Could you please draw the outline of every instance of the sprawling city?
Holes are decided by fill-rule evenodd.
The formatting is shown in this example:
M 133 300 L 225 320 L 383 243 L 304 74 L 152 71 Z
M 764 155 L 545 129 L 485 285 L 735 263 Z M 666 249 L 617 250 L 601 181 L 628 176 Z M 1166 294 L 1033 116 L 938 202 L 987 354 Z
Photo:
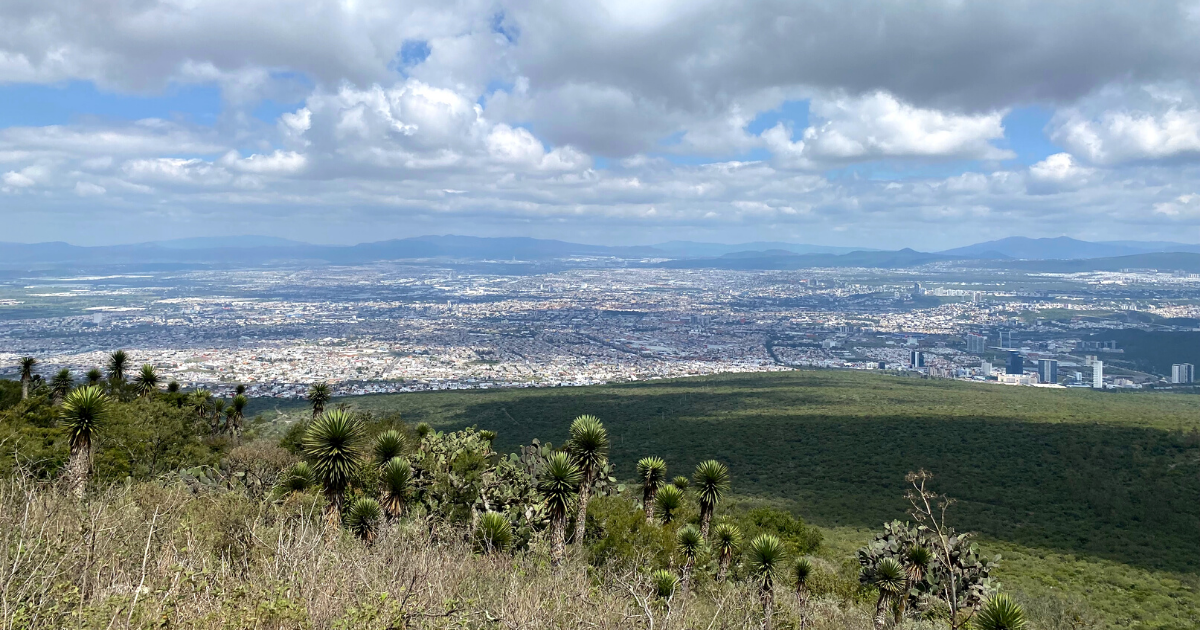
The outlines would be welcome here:
M 905 371 L 930 377 L 1052 387 L 1141 388 L 1191 383 L 1196 353 L 1169 363 L 1128 335 L 1196 330 L 1200 316 L 1200 274 L 1145 269 L 1116 272 L 1051 273 L 989 272 L 942 263 L 907 269 L 841 268 L 765 271 L 660 268 L 651 261 L 576 260 L 584 268 L 506 275 L 501 268 L 466 272 L 453 265 L 386 262 L 357 266 L 135 273 L 98 276 L 15 278 L 4 283 L 0 314 L 1 365 L 13 376 L 19 356 L 37 356 L 46 370 L 67 367 L 78 375 L 104 364 L 110 352 L 124 348 L 136 364 L 151 363 L 166 380 L 224 395 L 241 384 L 255 397 L 300 397 L 316 382 L 327 382 L 340 395 L 446 389 L 585 385 L 720 373 L 815 368 Z M 23 308 L 46 311 L 46 317 L 19 318 Z

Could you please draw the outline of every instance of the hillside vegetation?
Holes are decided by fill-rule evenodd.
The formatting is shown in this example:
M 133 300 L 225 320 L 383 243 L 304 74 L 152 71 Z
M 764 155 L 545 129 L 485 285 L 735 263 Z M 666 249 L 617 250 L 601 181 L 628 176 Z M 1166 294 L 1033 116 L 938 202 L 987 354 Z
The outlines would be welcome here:
M 720 376 L 582 388 L 464 391 L 370 396 L 347 399 L 360 409 L 400 412 L 409 422 L 427 422 L 441 429 L 475 425 L 498 431 L 497 448 L 505 451 L 535 438 L 562 440 L 571 417 L 586 412 L 602 418 L 612 437 L 611 458 L 620 477 L 632 477 L 635 459 L 647 453 L 659 454 L 683 471 L 712 456 L 728 463 L 733 472 L 732 493 L 740 499 L 761 501 L 797 511 L 805 520 L 848 536 L 848 551 L 882 522 L 905 516 L 905 472 L 924 468 L 937 473 L 941 489 L 959 500 L 951 511 L 960 528 L 981 532 L 992 548 L 1010 558 L 997 572 L 1004 583 L 1031 591 L 1053 588 L 1118 622 L 1195 628 L 1200 613 L 1200 396 L 1023 388 L 898 377 L 846 371 L 795 371 L 783 373 Z

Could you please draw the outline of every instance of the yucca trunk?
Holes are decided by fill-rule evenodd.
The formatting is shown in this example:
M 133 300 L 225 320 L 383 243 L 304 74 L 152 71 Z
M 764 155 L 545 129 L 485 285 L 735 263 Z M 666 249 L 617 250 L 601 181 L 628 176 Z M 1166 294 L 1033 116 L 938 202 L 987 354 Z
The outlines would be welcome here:
M 773 589 L 769 588 L 764 588 L 761 595 L 763 607 L 763 630 L 771 630 L 772 626 L 773 606 Z
M 21 399 L 25 401 L 28 397 L 29 389 L 29 385 L 30 379 L 22 377 L 21 382 L 22 394 Z
M 688 593 L 694 564 L 694 558 L 688 557 L 681 571 L 681 577 L 680 588 L 682 593 Z
M 701 537 L 707 539 L 709 528 L 713 513 L 713 506 L 702 502 L 701 504 L 700 525 Z
M 83 499 L 91 466 L 91 452 L 90 443 L 79 443 L 71 446 L 66 472 L 66 476 L 69 489 L 78 499 Z
M 326 490 L 325 494 L 327 499 L 328 505 L 326 509 L 326 518 L 327 522 L 331 528 L 338 528 L 341 524 L 341 517 L 344 500 L 343 493 L 339 491 Z
M 807 606 L 809 598 L 808 589 L 802 585 L 798 585 L 796 592 L 800 617 L 800 621 L 799 630 L 804 630 L 807 619 Z
M 724 581 L 727 575 L 731 560 L 731 554 L 724 551 L 720 554 L 719 561 L 719 567 L 716 580 L 719 583 Z
M 877 602 L 874 623 L 875 630 L 882 630 L 886 627 L 887 621 L 887 612 L 884 605 L 886 603 L 887 597 L 885 592 L 881 591 Z
M 566 514 L 565 511 L 561 513 L 553 515 L 551 521 L 551 548 L 552 564 L 556 566 L 560 565 L 565 554 L 565 544 Z
M 578 506 L 573 543 L 579 545 L 583 544 L 586 526 L 586 520 L 587 510 L 594 473 L 590 469 L 585 475 L 584 481 L 580 485 L 578 496 Z
M 643 506 L 647 523 L 655 523 L 655 502 L 658 488 L 655 486 L 649 486 L 644 489 L 643 498 Z

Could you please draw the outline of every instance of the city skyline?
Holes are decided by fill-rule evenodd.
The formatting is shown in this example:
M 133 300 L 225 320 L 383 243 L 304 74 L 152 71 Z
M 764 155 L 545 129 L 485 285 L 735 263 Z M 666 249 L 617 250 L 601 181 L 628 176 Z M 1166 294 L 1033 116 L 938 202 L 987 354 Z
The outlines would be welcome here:
M 576 6 L 513 2 L 214 2 L 188 5 L 165 1 L 81 7 L 68 1 L 4 5 L 0 16 L 0 201 L 7 211 L 7 240 L 95 245 L 231 234 L 260 234 L 321 243 L 351 243 L 434 234 L 534 237 L 596 243 L 784 241 L 842 246 L 933 251 L 1009 236 L 1200 242 L 1200 9 L 1190 1 L 1063 3 L 871 3 L 599 2 Z

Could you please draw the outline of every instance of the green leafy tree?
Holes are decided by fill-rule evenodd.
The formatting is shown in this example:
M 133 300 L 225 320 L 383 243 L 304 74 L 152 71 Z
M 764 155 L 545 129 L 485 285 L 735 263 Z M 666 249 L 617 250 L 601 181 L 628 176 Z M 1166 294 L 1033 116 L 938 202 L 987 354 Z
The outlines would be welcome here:
M 1022 607 L 1006 594 L 997 594 L 989 599 L 979 612 L 973 626 L 979 630 L 1025 630 L 1027 624 Z
M 383 517 L 383 512 L 381 507 L 375 499 L 368 497 L 359 497 L 352 502 L 347 512 L 346 519 L 347 528 L 356 536 L 369 545 L 374 543 Z
M 656 510 L 664 525 L 669 524 L 673 521 L 675 512 L 682 507 L 684 495 L 682 490 L 674 485 L 666 485 L 659 490 L 656 496 Z
M 404 437 L 400 432 L 394 429 L 390 429 L 377 434 L 373 441 L 372 446 L 375 462 L 381 466 L 389 462 L 394 458 L 402 456 L 406 446 Z
M 381 498 L 383 506 L 388 517 L 394 519 L 403 513 L 411 488 L 413 477 L 411 464 L 407 460 L 395 455 L 380 468 Z
M 693 479 L 697 486 L 700 510 L 700 530 L 703 537 L 707 538 L 710 523 L 716 506 L 730 487 L 730 477 L 728 467 L 715 460 L 707 460 L 699 464 L 694 472 Z
M 722 582 L 726 579 L 733 556 L 739 552 L 742 541 L 742 532 L 737 526 L 731 523 L 719 523 L 714 529 L 714 540 L 713 544 L 718 556 L 718 566 L 717 581 Z
M 29 393 L 29 386 L 35 377 L 34 368 L 38 362 L 36 358 L 32 357 L 23 357 L 19 360 L 21 391 L 21 399 L 24 400 L 28 399 Z
M 52 379 L 50 384 L 52 396 L 53 404 L 60 405 L 65 399 L 74 386 L 74 381 L 69 368 L 61 368 Z
M 139 397 L 147 397 L 153 394 L 157 389 L 160 379 L 153 366 L 149 364 L 144 364 L 135 378 L 134 385 Z
M 312 409 L 312 415 L 314 419 L 321 415 L 332 397 L 332 391 L 328 383 L 324 382 L 313 383 L 307 393 L 307 398 Z
M 513 534 L 511 524 L 507 517 L 503 514 L 495 512 L 486 512 L 480 516 L 479 521 L 474 533 L 475 548 L 482 554 L 498 553 L 506 551 L 511 545 L 513 541 Z
M 91 469 L 92 447 L 97 431 L 110 412 L 110 400 L 99 387 L 89 386 L 72 391 L 65 399 L 60 411 L 61 424 L 67 429 L 70 454 L 67 469 L 68 486 L 77 497 L 82 499 Z
M 129 359 L 127 353 L 123 350 L 118 350 L 110 354 L 108 361 L 108 378 L 116 384 L 123 384 L 126 379 Z
M 581 545 L 584 539 L 587 510 L 587 506 L 597 474 L 607 461 L 607 455 L 609 448 L 609 440 L 606 429 L 596 417 L 589 415 L 581 415 L 574 420 L 570 428 L 571 437 L 566 446 L 567 450 L 572 456 L 582 472 L 582 479 L 579 489 L 574 544 Z
M 362 465 L 361 443 L 363 436 L 363 428 L 359 420 L 350 413 L 343 410 L 334 410 L 324 413 L 313 421 L 307 429 L 303 443 L 303 450 L 308 459 L 329 503 L 328 513 L 331 519 L 336 519 L 342 509 L 344 493 Z
M 545 463 L 538 481 L 537 488 L 547 501 L 550 514 L 551 548 L 552 563 L 556 566 L 561 563 L 565 550 L 566 515 L 571 501 L 577 493 L 584 474 L 568 453 L 559 451 L 551 454 Z
M 666 478 L 666 463 L 662 458 L 653 456 L 640 459 L 637 464 L 637 473 L 642 483 L 643 493 L 642 505 L 647 522 L 654 522 L 655 516 L 655 501 L 657 493 Z
M 784 548 L 780 538 L 770 534 L 760 534 L 751 541 L 747 549 L 747 564 L 751 578 L 758 587 L 763 609 L 763 630 L 770 630 L 772 626 L 772 616 L 774 605 L 774 586 L 784 562 Z
M 695 565 L 697 556 L 703 547 L 704 539 L 699 529 L 690 524 L 678 530 L 676 537 L 677 547 L 684 557 L 684 562 L 681 568 L 681 586 L 684 592 L 687 592 L 690 586 L 692 572 Z

